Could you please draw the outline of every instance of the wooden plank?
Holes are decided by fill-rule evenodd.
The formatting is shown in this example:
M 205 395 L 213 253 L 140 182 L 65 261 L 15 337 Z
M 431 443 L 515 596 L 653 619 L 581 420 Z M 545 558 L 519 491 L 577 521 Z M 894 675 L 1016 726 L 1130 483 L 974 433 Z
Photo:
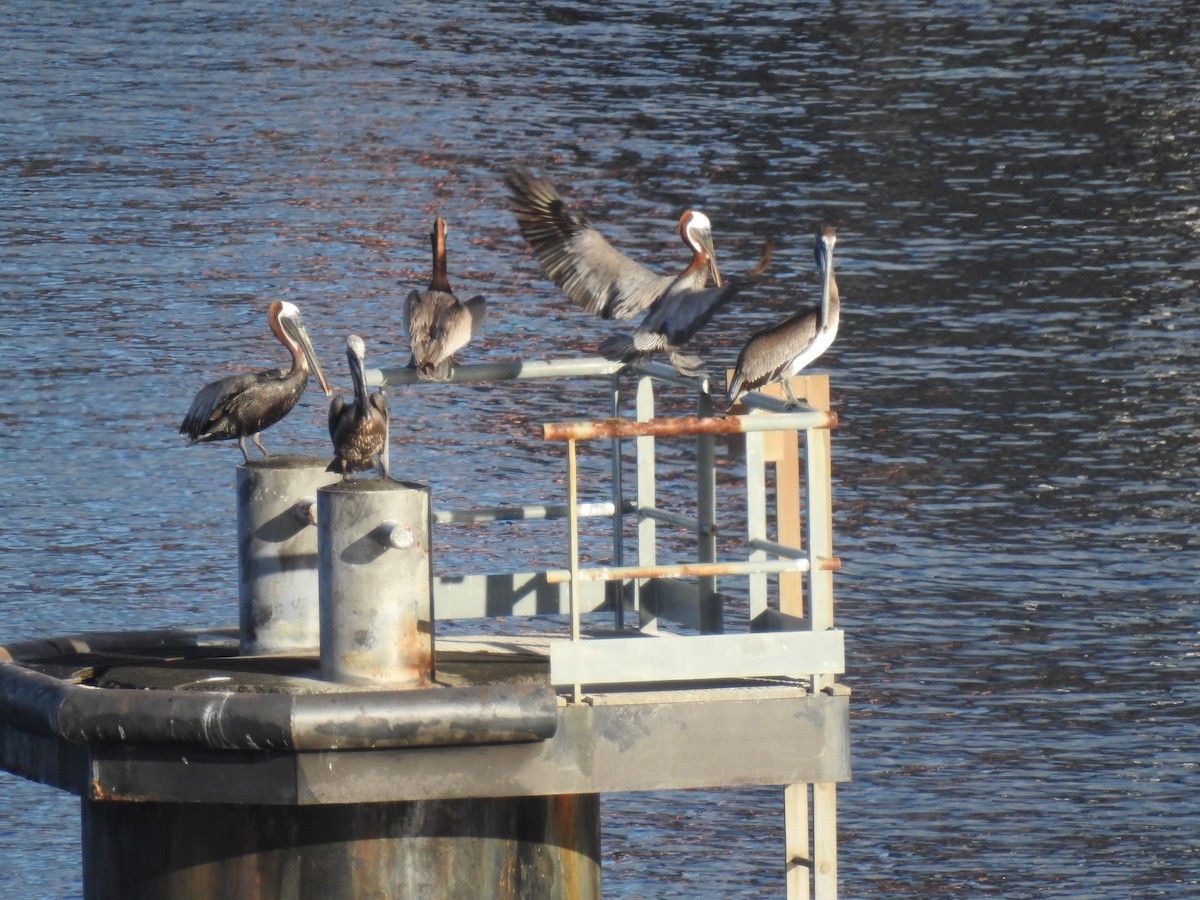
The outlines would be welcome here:
M 810 845 L 808 784 L 792 784 L 784 787 L 785 820 L 786 900 L 809 900 L 813 864 Z
M 805 433 L 806 448 L 805 497 L 807 512 L 807 546 L 810 555 L 809 590 L 809 613 L 812 630 L 819 631 L 833 627 L 834 616 L 833 571 L 822 567 L 822 562 L 833 558 L 831 477 L 831 444 L 828 430 L 810 430 Z M 828 408 L 828 376 L 810 376 L 807 392 L 810 403 Z M 833 683 L 832 677 L 814 677 L 813 690 L 820 690 Z
M 775 460 L 776 482 L 776 541 L 789 546 L 801 547 L 803 540 L 799 451 L 799 434 L 794 431 L 779 433 L 779 453 Z M 779 610 L 799 618 L 804 615 L 804 579 L 801 573 L 786 573 L 779 576 Z M 808 401 L 808 377 L 800 376 L 792 379 L 793 391 L 799 399 Z M 778 396 L 783 394 L 782 385 L 773 385 Z
M 837 900 L 837 843 L 836 784 L 831 781 L 813 784 L 813 880 L 815 900 Z
M 842 631 L 831 630 L 823 633 L 792 632 L 686 636 L 644 637 L 555 642 L 550 645 L 551 681 L 554 685 L 605 684 L 714 680 L 759 677 L 798 677 L 812 673 L 840 673 L 844 671 L 844 644 Z

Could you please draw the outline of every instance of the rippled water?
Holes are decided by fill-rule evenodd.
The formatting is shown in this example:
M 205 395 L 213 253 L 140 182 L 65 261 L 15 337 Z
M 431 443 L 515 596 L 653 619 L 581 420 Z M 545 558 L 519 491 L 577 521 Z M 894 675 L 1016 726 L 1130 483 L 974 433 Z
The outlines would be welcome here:
M 1194 897 L 1200 886 L 1197 744 L 1200 608 L 1200 382 L 1198 18 L 1193 3 L 1132 3 L 712 4 L 665 10 L 658 4 L 396 4 L 16 3 L 0 30 L 6 64 L 0 71 L 0 233 L 3 498 L 0 569 L 4 641 L 76 631 L 227 624 L 234 616 L 232 447 L 179 448 L 177 425 L 198 385 L 233 368 L 280 358 L 262 323 L 268 299 L 296 300 L 340 390 L 348 390 L 339 347 L 350 329 L 367 338 L 369 364 L 402 364 L 401 297 L 428 277 L 426 230 L 438 212 L 450 222 L 450 274 L 457 291 L 491 298 L 488 330 L 470 359 L 550 358 L 590 353 L 612 326 L 580 315 L 539 276 L 514 230 L 498 175 L 513 160 L 549 173 L 625 251 L 665 269 L 681 262 L 672 227 L 683 206 L 702 206 L 714 221 L 723 272 L 747 269 L 765 237 L 779 245 L 766 281 L 715 320 L 705 339 L 713 368 L 729 365 L 748 331 L 816 298 L 808 236 L 821 218 L 837 224 L 843 330 L 825 359 L 842 425 L 834 436 L 839 622 L 848 632 L 855 780 L 839 789 L 840 880 L 844 897 Z M 620 897 L 782 896 L 780 793 L 767 789 L 605 798 L 605 895 Z M 464 387 L 394 399 L 409 422 L 392 465 L 451 504 L 472 494 L 483 441 L 488 491 L 511 484 L 549 501 L 563 472 L 529 437 L 537 423 L 576 415 L 603 392 Z M 4 774 L 0 855 L 14 897 L 79 895 L 76 800 Z M 324 402 L 313 392 L 266 442 L 323 453 Z M 444 564 L 492 562 L 512 552 L 512 533 L 453 548 Z M 517 554 L 552 558 L 558 539 L 536 538 Z

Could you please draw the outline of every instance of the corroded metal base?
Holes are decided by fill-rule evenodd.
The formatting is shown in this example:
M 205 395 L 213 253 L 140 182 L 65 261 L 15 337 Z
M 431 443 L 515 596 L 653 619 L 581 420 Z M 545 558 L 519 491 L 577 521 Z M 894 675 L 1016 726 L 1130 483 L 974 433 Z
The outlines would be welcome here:
M 593 795 L 328 805 L 313 807 L 83 801 L 84 889 L 87 900 L 187 900 L 220 897 L 268 897 L 295 900 L 360 900 L 364 898 L 481 898 L 585 898 L 600 897 L 599 798 Z

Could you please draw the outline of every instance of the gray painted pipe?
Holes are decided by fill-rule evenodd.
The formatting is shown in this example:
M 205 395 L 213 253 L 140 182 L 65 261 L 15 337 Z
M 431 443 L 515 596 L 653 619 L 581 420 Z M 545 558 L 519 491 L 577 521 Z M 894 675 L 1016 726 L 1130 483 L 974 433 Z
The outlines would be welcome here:
M 430 539 L 432 519 L 429 487 L 382 478 L 345 480 L 317 491 L 320 604 L 320 668 L 322 679 L 343 684 L 423 688 L 433 681 L 432 569 Z
M 339 475 L 324 471 L 329 460 L 310 456 L 275 456 L 237 466 L 237 508 L 239 579 L 240 640 L 242 656 L 316 650 L 319 644 L 319 610 L 317 580 L 317 530 L 314 525 L 316 489 L 336 481 Z

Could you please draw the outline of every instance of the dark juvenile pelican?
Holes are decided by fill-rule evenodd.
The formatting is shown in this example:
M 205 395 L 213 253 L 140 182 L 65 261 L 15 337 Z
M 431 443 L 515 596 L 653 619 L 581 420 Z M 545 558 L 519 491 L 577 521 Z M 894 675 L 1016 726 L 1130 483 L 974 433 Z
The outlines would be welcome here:
M 800 405 L 790 386 L 790 378 L 823 354 L 835 339 L 840 319 L 840 298 L 833 270 L 833 253 L 836 237 L 834 227 L 824 225 L 815 240 L 814 251 L 818 270 L 822 277 L 822 294 L 819 308 L 801 310 L 779 323 L 755 332 L 740 353 L 728 388 L 727 399 L 731 406 L 741 395 L 773 381 L 780 381 L 792 405 Z
M 326 470 L 341 473 L 343 477 L 350 472 L 367 470 L 378 464 L 382 477 L 389 477 L 386 444 L 388 429 L 388 411 L 385 397 L 379 392 L 368 394 L 366 382 L 364 342 L 358 335 L 350 335 L 347 339 L 347 357 L 354 387 L 354 401 L 348 405 L 340 395 L 334 398 L 329 409 L 328 427 L 336 455 Z
M 180 434 L 188 438 L 190 443 L 236 439 L 246 461 L 251 460 L 244 440 L 249 435 L 265 457 L 270 455 L 259 438 L 260 432 L 284 418 L 298 402 L 308 382 L 310 365 L 326 395 L 332 394 L 323 374 L 297 307 L 289 302 L 276 300 L 269 308 L 268 319 L 271 330 L 291 353 L 292 361 L 290 369 L 280 368 L 225 377 L 206 385 L 195 397 L 180 428 Z
M 687 209 L 680 218 L 678 232 L 693 256 L 689 265 L 679 276 L 660 275 L 620 253 L 599 232 L 571 213 L 553 186 L 522 168 L 514 168 L 505 175 L 518 225 L 547 276 L 580 308 L 607 319 L 627 319 L 649 310 L 633 336 L 613 336 L 603 342 L 599 350 L 606 356 L 632 362 L 656 352 L 667 352 L 676 368 L 684 374 L 698 374 L 701 362 L 697 357 L 683 355 L 678 348 L 689 340 L 738 289 L 734 284 L 722 283 L 715 256 L 710 221 L 702 212 Z M 710 275 L 715 287 L 707 287 Z
M 420 378 L 430 380 L 445 380 L 450 376 L 455 353 L 467 344 L 482 322 L 486 311 L 486 300 L 480 295 L 462 304 L 452 293 L 446 272 L 445 223 L 439 215 L 430 234 L 433 257 L 433 269 L 429 288 L 423 293 L 413 290 L 406 300 L 404 314 L 412 355 L 409 367 L 417 369 Z

